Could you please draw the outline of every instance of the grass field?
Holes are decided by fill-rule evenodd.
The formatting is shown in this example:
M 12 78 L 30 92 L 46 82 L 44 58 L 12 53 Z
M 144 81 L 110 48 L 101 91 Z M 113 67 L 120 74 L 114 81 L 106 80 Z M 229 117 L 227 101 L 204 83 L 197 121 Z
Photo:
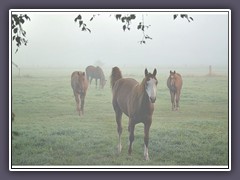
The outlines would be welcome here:
M 12 165 L 122 165 L 145 165 L 170 166 L 221 165 L 228 165 L 229 161 L 228 146 L 228 79 L 227 75 L 222 75 L 210 77 L 202 75 L 198 73 L 183 71 L 183 86 L 180 104 L 180 110 L 176 112 L 171 111 L 170 96 L 166 83 L 169 70 L 160 70 L 157 76 L 159 81 L 157 99 L 153 116 L 153 122 L 150 131 L 149 154 L 150 161 L 145 161 L 143 155 L 143 124 L 138 124 L 135 129 L 135 140 L 133 146 L 133 152 L 131 156 L 127 155 L 128 144 L 127 117 L 123 115 L 123 129 L 122 142 L 123 148 L 121 154 L 117 154 L 117 132 L 114 112 L 111 103 L 112 94 L 109 83 L 110 68 L 105 71 L 108 82 L 103 90 L 96 89 L 93 84 L 89 87 L 86 98 L 85 107 L 85 116 L 79 117 L 76 111 L 75 102 L 70 83 L 70 75 L 74 69 L 39 69 L 25 69 L 21 70 L 21 77 L 17 76 L 17 72 L 13 71 L 12 80 L 12 109 L 16 116 L 12 124 L 11 157 Z M 123 76 L 136 78 L 138 80 L 142 80 L 144 69 L 122 69 Z

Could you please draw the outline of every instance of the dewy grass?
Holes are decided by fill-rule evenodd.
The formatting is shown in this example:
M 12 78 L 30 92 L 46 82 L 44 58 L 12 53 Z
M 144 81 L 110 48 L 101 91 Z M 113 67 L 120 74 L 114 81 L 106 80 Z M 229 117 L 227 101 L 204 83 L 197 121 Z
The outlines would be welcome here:
M 16 116 L 12 126 L 12 165 L 114 165 L 178 165 L 228 165 L 228 78 L 224 76 L 207 77 L 203 76 L 183 76 L 183 87 L 180 102 L 180 110 L 176 112 L 171 111 L 170 95 L 166 85 L 167 74 L 159 74 L 158 95 L 153 116 L 153 121 L 150 131 L 149 153 L 150 161 L 144 161 L 143 152 L 143 139 L 144 133 L 142 124 L 138 124 L 135 129 L 135 138 L 132 155 L 128 156 L 128 119 L 124 114 L 122 119 L 123 125 L 122 145 L 123 147 L 121 154 L 117 154 L 117 128 L 114 113 L 111 102 L 112 97 L 109 78 L 104 90 L 95 89 L 95 81 L 89 88 L 86 96 L 85 109 L 85 116 L 79 117 L 76 109 L 75 102 L 70 83 L 70 77 L 72 70 L 66 69 L 52 72 L 39 69 L 32 70 L 28 69 L 28 76 L 16 77 L 12 76 L 12 109 Z M 136 74 L 130 70 L 126 70 L 130 75 L 135 74 L 136 78 L 141 80 L 143 73 Z M 110 74 L 111 69 L 109 68 L 106 74 Z M 138 72 L 144 72 L 140 68 Z

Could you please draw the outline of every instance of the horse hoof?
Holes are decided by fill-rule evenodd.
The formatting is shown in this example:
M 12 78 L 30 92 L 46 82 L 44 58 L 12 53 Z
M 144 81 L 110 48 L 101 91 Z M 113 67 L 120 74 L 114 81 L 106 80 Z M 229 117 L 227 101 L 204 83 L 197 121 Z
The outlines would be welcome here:
M 148 161 L 149 161 L 149 157 L 147 156 L 145 156 L 145 160 Z
M 122 148 L 121 144 L 120 143 L 118 146 L 118 152 L 120 155 Z

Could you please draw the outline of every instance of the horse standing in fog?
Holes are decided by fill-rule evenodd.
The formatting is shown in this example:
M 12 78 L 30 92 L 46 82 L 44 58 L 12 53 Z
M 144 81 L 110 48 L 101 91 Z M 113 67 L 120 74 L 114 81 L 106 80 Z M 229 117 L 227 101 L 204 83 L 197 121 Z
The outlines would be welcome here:
M 170 74 L 167 81 L 167 85 L 170 91 L 172 107 L 172 111 L 180 109 L 179 108 L 179 102 L 181 93 L 182 85 L 183 84 L 181 75 L 178 73 L 170 71 Z
M 96 85 L 96 89 L 97 87 L 97 80 L 100 79 L 100 82 L 99 87 L 103 89 L 106 83 L 106 81 L 105 76 L 103 71 L 99 66 L 95 67 L 91 65 L 86 68 L 86 72 L 87 78 L 91 85 L 92 79 L 95 79 Z
M 157 72 L 155 68 L 152 74 L 145 69 L 145 76 L 140 85 L 135 79 L 129 78 L 123 78 L 120 70 L 117 66 L 112 69 L 111 79 L 112 95 L 113 93 L 112 102 L 113 108 L 115 112 L 117 125 L 118 137 L 119 135 L 118 151 L 120 154 L 122 147 L 121 142 L 122 126 L 121 121 L 122 117 L 122 113 L 126 114 L 129 118 L 128 130 L 129 132 L 129 139 L 130 143 L 129 144 L 128 153 L 131 154 L 132 152 L 132 144 L 134 140 L 134 133 L 135 125 L 139 123 L 144 123 L 144 156 L 147 161 L 149 159 L 148 150 L 149 136 L 149 132 L 152 121 L 152 117 L 154 109 L 154 104 L 156 99 L 157 87 L 158 82 L 156 78 L 156 74 Z
M 75 98 L 77 109 L 79 116 L 83 115 L 84 113 L 84 106 L 85 98 L 88 87 L 88 82 L 84 72 L 78 71 L 76 71 L 72 73 L 71 78 L 71 84 Z

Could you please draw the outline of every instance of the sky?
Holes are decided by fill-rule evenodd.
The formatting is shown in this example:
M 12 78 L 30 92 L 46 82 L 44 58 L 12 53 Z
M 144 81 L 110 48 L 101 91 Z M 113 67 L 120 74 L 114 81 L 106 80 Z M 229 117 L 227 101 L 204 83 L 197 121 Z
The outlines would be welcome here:
M 104 66 L 163 66 L 219 66 L 228 67 L 228 31 L 228 12 L 193 12 L 195 11 L 184 12 L 193 18 L 193 21 L 189 22 L 185 19 L 179 18 L 173 19 L 173 14 L 180 14 L 180 12 L 162 12 L 125 12 L 127 14 L 136 14 L 136 18 L 130 26 L 132 30 L 124 32 L 122 28 L 123 24 L 115 19 L 114 15 L 120 12 L 63 12 L 49 12 L 44 11 L 40 12 L 29 11 L 25 12 L 17 12 L 20 14 L 27 14 L 31 19 L 31 21 L 26 21 L 23 26 L 24 30 L 27 32 L 26 37 L 28 40 L 28 46 L 21 46 L 17 53 L 15 53 L 15 46 L 12 47 L 12 60 L 21 67 L 80 67 L 92 64 L 94 65 L 98 62 L 102 62 Z M 143 35 L 141 31 L 137 30 L 137 25 L 144 19 L 145 25 L 150 25 L 148 29 L 144 33 L 150 36 L 153 40 L 147 40 L 146 44 L 140 44 Z M 73 20 L 80 14 L 90 30 L 91 28 L 91 33 L 81 31 L 78 24 Z M 92 21 L 88 20 L 94 15 L 96 15 Z

